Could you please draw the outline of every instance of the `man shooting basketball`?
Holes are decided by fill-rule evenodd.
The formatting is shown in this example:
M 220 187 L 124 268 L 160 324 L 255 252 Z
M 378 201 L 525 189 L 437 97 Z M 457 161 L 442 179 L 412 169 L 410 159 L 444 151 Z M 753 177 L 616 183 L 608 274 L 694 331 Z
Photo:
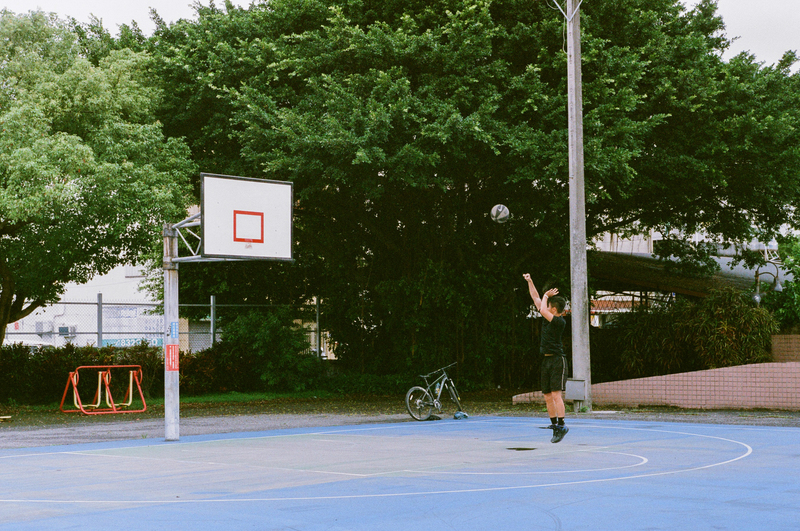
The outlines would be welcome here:
M 551 442 L 556 443 L 561 441 L 569 430 L 564 424 L 565 410 L 562 394 L 565 388 L 567 375 L 567 363 L 561 339 L 566 323 L 564 317 L 566 300 L 558 294 L 558 290 L 554 288 L 547 291 L 541 298 L 529 274 L 524 274 L 523 278 L 527 281 L 530 295 L 536 307 L 545 319 L 541 332 L 540 347 L 540 352 L 544 357 L 542 362 L 540 379 L 541 389 L 545 399 L 553 433 Z

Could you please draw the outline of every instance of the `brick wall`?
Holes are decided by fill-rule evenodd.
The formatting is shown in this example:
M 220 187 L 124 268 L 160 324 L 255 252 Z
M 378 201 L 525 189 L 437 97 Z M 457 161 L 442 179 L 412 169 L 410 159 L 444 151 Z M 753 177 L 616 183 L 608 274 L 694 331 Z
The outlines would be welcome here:
M 772 336 L 772 347 L 773 361 L 778 362 L 800 362 L 800 335 L 796 334 L 790 335 L 776 335 Z
M 614 405 L 630 407 L 656 405 L 701 409 L 767 409 L 800 410 L 800 361 L 757 364 L 678 374 L 611 382 L 592 385 L 592 402 L 597 405 Z M 544 402 L 541 392 L 518 395 L 513 398 L 513 403 Z

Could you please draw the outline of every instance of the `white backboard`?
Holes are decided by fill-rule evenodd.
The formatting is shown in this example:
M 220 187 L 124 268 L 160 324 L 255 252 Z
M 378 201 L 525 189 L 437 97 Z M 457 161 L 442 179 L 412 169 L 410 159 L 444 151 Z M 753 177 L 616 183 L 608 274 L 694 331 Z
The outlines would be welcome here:
M 201 256 L 211 258 L 265 259 L 280 260 L 292 260 L 292 214 L 293 186 L 291 182 L 274 181 L 208 174 L 201 174 L 202 186 L 201 197 L 202 233 Z

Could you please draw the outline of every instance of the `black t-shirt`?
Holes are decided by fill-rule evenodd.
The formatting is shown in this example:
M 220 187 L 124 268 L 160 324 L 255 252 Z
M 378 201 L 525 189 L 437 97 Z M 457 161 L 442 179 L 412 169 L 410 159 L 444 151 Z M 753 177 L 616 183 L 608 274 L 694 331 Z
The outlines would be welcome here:
M 561 340 L 566 324 L 565 318 L 558 316 L 554 316 L 550 322 L 545 319 L 542 327 L 540 345 L 540 354 L 554 354 L 564 356 L 565 354 Z

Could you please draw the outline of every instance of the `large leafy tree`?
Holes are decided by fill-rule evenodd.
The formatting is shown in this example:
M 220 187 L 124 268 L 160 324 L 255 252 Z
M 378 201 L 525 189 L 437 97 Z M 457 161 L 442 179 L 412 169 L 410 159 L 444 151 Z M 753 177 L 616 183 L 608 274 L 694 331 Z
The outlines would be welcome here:
M 514 380 L 523 352 L 532 345 L 521 273 L 531 271 L 539 282 L 558 281 L 564 289 L 568 273 L 566 74 L 562 16 L 549 3 L 512 0 L 373 1 L 369 0 L 275 0 L 248 10 L 201 8 L 198 19 L 162 27 L 150 44 L 171 97 L 162 111 L 170 133 L 189 137 L 196 157 L 215 171 L 295 181 L 298 203 L 297 213 L 298 265 L 286 278 L 295 290 L 323 297 L 326 321 L 345 361 L 366 370 L 395 371 L 423 360 L 431 364 L 455 358 L 465 362 L 469 371 L 504 382 Z M 798 77 L 788 70 L 795 57 L 790 52 L 779 65 L 764 67 L 745 54 L 725 63 L 720 56 L 728 45 L 714 1 L 704 1 L 688 13 L 678 0 L 627 0 L 619 2 L 583 2 L 582 11 L 588 236 L 657 230 L 667 235 L 699 232 L 731 244 L 773 234 L 782 225 L 798 225 L 794 206 L 800 193 Z M 225 287 L 241 294 L 264 293 L 252 274 L 241 284 L 232 278 L 206 277 L 199 285 Z M 504 227 L 488 222 L 487 211 L 499 201 L 509 206 L 514 218 Z M 701 250 L 676 237 L 665 246 L 664 253 L 691 257 Z
M 188 148 L 179 140 L 165 138 L 153 112 L 159 101 L 159 92 L 149 83 L 149 56 L 125 50 L 113 51 L 95 65 L 84 57 L 75 34 L 69 30 L 67 23 L 38 11 L 19 16 L 4 10 L 0 16 L 0 219 L 0 340 L 8 323 L 24 317 L 37 308 L 57 300 L 67 282 L 83 282 L 118 265 L 135 262 L 157 242 L 164 222 L 180 216 L 188 201 L 188 176 L 195 172 Z

